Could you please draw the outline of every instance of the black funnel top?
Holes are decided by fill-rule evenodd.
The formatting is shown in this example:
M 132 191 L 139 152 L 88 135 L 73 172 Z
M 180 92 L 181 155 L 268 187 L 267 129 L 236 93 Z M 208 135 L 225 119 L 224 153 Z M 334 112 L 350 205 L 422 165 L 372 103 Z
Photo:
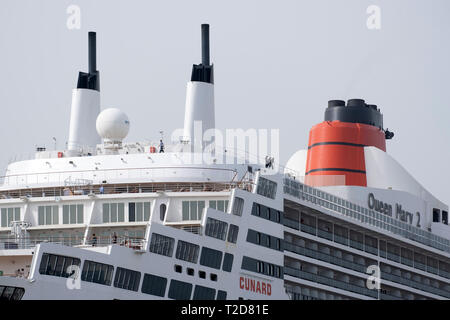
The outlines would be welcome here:
M 202 48 L 201 46 L 202 59 L 202 63 L 198 65 L 193 65 L 192 73 L 191 77 L 191 81 L 197 81 L 209 83 L 213 84 L 213 65 L 210 64 L 209 28 L 209 24 L 201 24 L 201 40 Z
M 99 80 L 99 72 L 96 65 L 96 32 L 88 32 L 88 73 L 79 72 L 77 87 L 78 88 L 90 89 L 100 91 Z
M 362 99 L 350 99 L 345 106 L 345 101 L 341 100 L 330 100 L 328 103 L 328 107 L 325 112 L 325 121 L 333 121 L 338 120 L 344 122 L 368 124 L 377 127 L 383 131 L 383 116 L 377 106 L 372 104 L 368 104 Z M 386 139 L 391 139 L 393 136 L 393 132 L 386 131 Z

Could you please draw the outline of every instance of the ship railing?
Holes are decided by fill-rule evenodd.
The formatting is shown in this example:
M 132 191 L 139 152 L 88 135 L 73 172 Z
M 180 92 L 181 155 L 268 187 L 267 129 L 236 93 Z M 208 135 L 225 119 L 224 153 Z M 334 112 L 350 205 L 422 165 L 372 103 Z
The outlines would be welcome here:
M 101 184 L 91 185 L 65 186 L 45 188 L 31 188 L 11 190 L 0 191 L 0 199 L 14 199 L 18 198 L 22 199 L 42 197 L 51 197 L 74 196 L 85 195 L 92 196 L 106 194 L 141 193 L 170 192 L 214 192 L 229 191 L 236 188 L 251 191 L 254 184 L 252 181 L 245 181 L 243 182 L 233 182 L 235 183 L 225 182 L 173 183 L 144 183 L 103 185 Z
M 144 249 L 146 242 L 144 238 L 128 237 L 121 236 L 116 238 L 112 237 L 99 237 L 96 239 L 89 239 L 85 241 L 83 237 L 28 237 L 19 239 L 19 240 L 13 237 L 0 237 L 0 250 L 29 249 L 31 249 L 42 243 L 50 243 L 76 247 L 101 247 L 111 245 L 117 245 L 139 250 Z
M 309 202 L 356 220 L 401 236 L 408 239 L 415 241 L 442 251 L 450 252 L 450 240 L 436 235 L 428 231 L 406 223 L 374 211 L 318 189 L 293 179 L 290 175 L 285 175 L 284 180 L 284 193 L 305 201 Z

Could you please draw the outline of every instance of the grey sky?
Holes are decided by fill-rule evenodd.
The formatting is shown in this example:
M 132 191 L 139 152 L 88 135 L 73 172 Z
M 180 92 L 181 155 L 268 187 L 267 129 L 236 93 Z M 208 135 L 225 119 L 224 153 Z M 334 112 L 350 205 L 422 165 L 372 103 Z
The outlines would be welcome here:
M 450 94 L 448 79 L 450 74 L 449 1 L 312 0 L 304 1 L 192 1 L 75 1 L 2 0 L 0 6 L 0 71 L 1 144 L 0 163 L 3 171 L 10 158 L 18 154 L 32 153 L 36 145 L 53 148 L 52 137 L 56 137 L 59 149 L 63 147 L 68 137 L 71 91 L 76 86 L 77 72 L 87 70 L 87 31 L 97 31 L 98 67 L 101 73 L 102 107 L 118 107 L 128 114 L 132 125 L 127 141 L 157 137 L 160 129 L 168 133 L 183 126 L 185 89 L 193 63 L 200 63 L 200 23 L 211 23 L 211 58 L 215 65 L 216 123 L 218 128 L 280 128 L 281 163 L 285 163 L 295 151 L 306 147 L 310 127 L 322 121 L 328 99 L 364 98 L 370 103 L 379 105 L 384 116 L 384 126 L 395 132 L 395 138 L 387 143 L 387 150 L 396 159 L 431 192 L 446 203 L 450 203 L 448 162 L 450 158 L 449 138 Z M 66 28 L 67 8 L 72 3 L 81 7 L 81 30 L 70 30 Z M 381 7 L 381 30 L 368 30 L 366 8 L 373 4 Z

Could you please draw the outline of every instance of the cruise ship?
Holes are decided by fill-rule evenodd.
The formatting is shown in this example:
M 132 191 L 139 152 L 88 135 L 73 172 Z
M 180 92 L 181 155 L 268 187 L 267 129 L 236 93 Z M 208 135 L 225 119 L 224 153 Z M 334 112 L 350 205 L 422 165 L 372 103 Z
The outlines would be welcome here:
M 272 153 L 260 161 L 237 161 L 236 154 L 224 152 L 209 139 L 209 144 L 195 138 L 215 128 L 214 69 L 210 59 L 209 25 L 201 25 L 202 61 L 193 65 L 191 78 L 187 85 L 184 126 L 178 141 L 166 141 L 163 137 L 154 141 L 124 142 L 130 127 L 130 121 L 124 112 L 115 108 L 100 109 L 100 75 L 96 63 L 96 33 L 88 32 L 88 72 L 79 72 L 77 86 L 73 89 L 67 148 L 60 150 L 37 148 L 33 159 L 11 162 L 0 180 L 0 300 L 100 299 L 255 300 L 442 300 L 450 298 L 450 230 L 448 224 L 448 206 L 436 198 L 386 152 L 386 141 L 395 135 L 383 127 L 383 115 L 377 106 L 358 99 L 328 101 L 323 121 L 310 128 L 308 146 L 295 152 L 284 166 L 274 163 Z

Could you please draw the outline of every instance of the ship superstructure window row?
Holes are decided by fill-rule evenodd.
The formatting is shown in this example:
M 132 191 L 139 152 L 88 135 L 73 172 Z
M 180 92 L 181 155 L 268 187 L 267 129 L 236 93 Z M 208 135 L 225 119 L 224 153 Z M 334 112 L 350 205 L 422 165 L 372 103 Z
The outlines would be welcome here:
M 102 209 L 103 223 L 111 223 L 124 222 L 125 220 L 125 204 L 123 203 L 103 203 L 102 205 Z
M 63 205 L 63 224 L 82 224 L 84 221 L 84 208 L 83 204 L 72 204 L 70 205 Z
M 154 253 L 167 256 L 172 258 L 174 246 L 175 241 L 174 238 L 169 237 L 155 233 L 152 233 L 149 250 Z
M 132 291 L 138 291 L 138 290 L 141 274 L 140 272 L 123 268 L 119 267 L 118 267 L 115 275 L 114 282 L 114 287 L 115 287 Z
M 176 258 L 182 260 L 187 261 L 193 263 L 197 263 L 198 259 L 199 251 L 200 247 L 198 245 L 187 242 L 180 240 L 178 240 L 176 255 Z
M 0 211 L 1 227 L 9 227 L 12 221 L 20 221 L 20 207 L 12 207 L 10 208 L 1 208 Z
M 201 220 L 202 216 L 203 210 L 205 207 L 205 201 L 182 201 L 182 220 L 185 221 L 192 221 Z
M 283 267 L 263 261 L 252 258 L 245 256 L 244 256 L 242 260 L 242 264 L 241 269 L 246 270 L 278 278 L 283 278 Z
M 437 249 L 450 252 L 450 240 L 436 235 L 422 228 L 422 226 L 419 220 L 413 225 L 363 207 L 327 193 L 305 185 L 288 177 L 284 178 L 284 192 L 290 195 L 334 211 L 361 222 L 386 230 L 390 232 Z M 439 209 L 435 209 L 433 213 L 433 221 L 441 221 L 438 213 Z
M 96 262 L 88 260 L 84 262 L 81 278 L 82 281 L 90 282 L 105 285 L 110 286 L 111 284 L 114 271 L 114 267 L 111 265 Z
M 80 267 L 81 261 L 79 258 L 77 258 L 66 256 L 51 254 L 47 253 L 43 253 L 41 259 L 39 270 L 40 274 L 53 276 L 67 278 L 72 275 L 75 271 L 75 269 Z M 69 275 L 69 271 L 71 272 Z
M 440 260 L 423 255 L 413 250 L 379 239 L 369 236 L 357 231 L 324 221 L 310 214 L 307 214 L 302 211 L 286 207 L 284 222 L 287 227 L 300 231 L 359 250 L 396 262 L 418 269 L 445 277 L 450 279 L 450 265 Z
M 156 296 L 163 297 L 165 296 L 165 294 L 167 283 L 167 278 L 162 277 L 150 274 L 144 274 L 144 277 L 141 290 L 144 293 Z
M 247 235 L 247 241 L 251 243 L 255 244 L 269 248 L 280 251 L 283 251 L 283 245 L 282 247 L 283 240 L 279 238 L 263 233 L 250 229 L 249 228 Z

